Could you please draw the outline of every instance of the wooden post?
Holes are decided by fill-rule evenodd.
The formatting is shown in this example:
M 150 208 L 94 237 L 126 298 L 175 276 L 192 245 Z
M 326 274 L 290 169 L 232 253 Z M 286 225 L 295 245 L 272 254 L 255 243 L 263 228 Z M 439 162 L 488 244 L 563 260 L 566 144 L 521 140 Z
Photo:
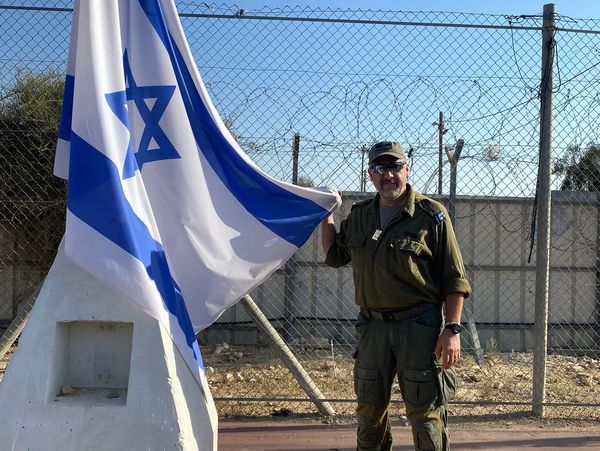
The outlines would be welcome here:
M 439 115 L 438 124 L 438 186 L 438 194 L 442 194 L 442 186 L 443 182 L 442 175 L 443 160 L 442 156 L 443 144 L 443 136 L 444 132 L 443 121 L 443 114 L 440 110 Z
M 456 223 L 456 195 L 457 173 L 457 167 L 464 144 L 464 139 L 459 139 L 453 149 L 449 144 L 444 147 L 451 167 L 450 182 L 449 209 L 450 220 L 454 226 Z M 463 311 L 463 322 L 467 323 L 467 328 L 472 347 L 474 351 L 477 364 L 481 367 L 484 363 L 484 354 L 480 342 L 478 334 L 472 314 L 471 310 L 472 302 L 466 302 Z
M 292 183 L 297 186 L 298 183 L 298 165 L 299 157 L 300 137 L 300 133 L 294 133 L 292 147 L 292 158 L 293 162 L 292 173 Z
M 283 267 L 283 271 L 285 276 L 284 289 L 284 335 L 286 340 L 291 340 L 296 337 L 295 328 L 295 308 L 294 304 L 297 298 L 296 293 L 296 266 L 295 257 L 293 254 Z M 292 144 L 292 184 L 298 185 L 300 138 L 300 133 L 294 133 Z

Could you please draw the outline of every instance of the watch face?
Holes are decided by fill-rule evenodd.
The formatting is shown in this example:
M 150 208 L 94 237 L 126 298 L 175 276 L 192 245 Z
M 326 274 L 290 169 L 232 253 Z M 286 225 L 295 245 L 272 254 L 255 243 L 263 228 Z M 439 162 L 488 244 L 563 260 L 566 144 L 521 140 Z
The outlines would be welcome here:
M 462 330 L 462 326 L 458 324 L 449 324 L 444 327 L 448 329 L 449 329 L 455 334 L 457 334 L 461 332 Z

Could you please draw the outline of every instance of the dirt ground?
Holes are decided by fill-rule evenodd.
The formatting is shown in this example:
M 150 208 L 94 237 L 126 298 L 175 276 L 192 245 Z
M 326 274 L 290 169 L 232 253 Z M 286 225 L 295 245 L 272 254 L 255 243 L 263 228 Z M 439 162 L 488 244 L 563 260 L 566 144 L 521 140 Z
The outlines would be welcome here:
M 317 415 L 314 404 L 305 401 L 306 395 L 279 358 L 269 348 L 220 346 L 202 347 L 209 380 L 219 413 L 219 451 L 299 451 L 308 450 L 349 451 L 355 449 L 354 406 L 352 388 L 352 360 L 336 350 L 296 350 L 304 368 L 335 409 L 335 416 Z M 600 450 L 600 361 L 586 357 L 548 356 L 547 390 L 548 402 L 567 404 L 546 408 L 546 419 L 540 420 L 531 416 L 532 359 L 531 354 L 487 352 L 485 364 L 480 368 L 471 357 L 463 358 L 458 367 L 461 383 L 456 402 L 450 405 L 450 425 L 452 450 L 496 450 L 505 451 L 517 449 L 556 450 Z M 397 392 L 393 398 L 398 404 L 392 415 L 394 450 L 413 450 L 411 434 Z M 0 362 L 0 380 L 13 351 L 15 347 Z
M 222 418 L 237 416 L 261 417 L 311 414 L 317 412 L 313 403 L 304 401 L 308 397 L 280 359 L 269 348 L 230 346 L 224 344 L 211 347 L 202 347 L 209 383 Z M 457 366 L 460 384 L 456 399 L 450 406 L 451 416 L 480 417 L 528 416 L 531 410 L 533 380 L 533 356 L 528 353 L 500 353 L 493 350 L 486 352 L 484 365 L 480 367 L 471 356 L 462 357 Z M 546 389 L 546 402 L 559 405 L 546 407 L 546 417 L 554 419 L 600 419 L 600 359 L 582 356 L 549 355 L 547 362 Z M 294 349 L 303 367 L 326 399 L 330 399 L 338 417 L 351 416 L 354 411 L 352 374 L 353 362 L 345 349 Z M 395 418 L 401 421 L 403 411 L 397 385 L 392 400 L 399 405 Z M 243 401 L 251 397 L 255 402 Z
M 219 451 L 294 451 L 307 450 L 350 451 L 356 448 L 352 383 L 352 361 L 346 353 L 329 350 L 299 349 L 295 350 L 305 369 L 326 398 L 350 400 L 352 402 L 330 402 L 337 412 L 335 416 L 323 417 L 313 413 L 317 408 L 311 403 L 288 400 L 307 397 L 279 359 L 267 348 L 220 347 L 203 348 L 212 392 L 216 398 L 221 420 L 219 424 Z M 450 405 L 450 425 L 452 450 L 495 450 L 506 451 L 518 449 L 555 450 L 599 450 L 600 445 L 600 361 L 587 357 L 549 356 L 547 363 L 547 401 L 564 405 L 547 407 L 544 421 L 531 416 L 533 358 L 529 353 L 500 353 L 488 348 L 484 365 L 480 367 L 471 356 L 463 357 L 457 368 L 461 383 L 455 402 Z M 396 389 L 394 400 L 399 403 L 392 410 L 394 450 L 413 450 L 412 436 Z M 240 401 L 242 397 L 265 398 L 259 402 Z
M 268 347 L 230 346 L 222 344 L 202 347 L 209 383 L 221 418 L 283 419 L 316 415 L 317 409 L 274 351 Z M 461 383 L 456 398 L 450 405 L 450 414 L 456 421 L 465 418 L 470 422 L 495 424 L 504 422 L 527 421 L 531 414 L 533 355 L 526 353 L 501 353 L 488 349 L 485 355 L 485 364 L 480 367 L 471 356 L 463 357 L 457 367 Z M 600 421 L 600 359 L 559 355 L 549 355 L 547 363 L 546 402 L 560 405 L 546 407 L 545 415 L 547 419 L 557 422 L 563 421 L 567 427 L 576 427 L 580 422 Z M 354 399 L 352 379 L 352 360 L 347 349 L 304 348 L 293 350 L 309 376 L 335 411 L 335 415 L 320 419 L 330 425 L 344 425 L 353 423 Z M 400 424 L 405 422 L 399 390 L 396 386 L 393 398 L 392 419 Z M 0 380 L 15 347 L 0 362 Z
M 221 418 L 240 417 L 269 418 L 316 414 L 317 410 L 302 388 L 272 349 L 262 346 L 232 346 L 221 344 L 202 348 L 209 383 Z M 527 353 L 502 353 L 488 350 L 485 355 L 485 364 L 480 367 L 471 356 L 462 357 L 457 366 L 460 384 L 456 399 L 450 406 L 450 414 L 456 417 L 480 418 L 493 417 L 493 421 L 506 417 L 527 417 L 531 411 L 533 379 L 533 356 Z M 600 359 L 582 356 L 549 355 L 547 363 L 546 388 L 546 402 L 562 404 L 546 407 L 546 419 L 573 421 L 600 420 Z M 354 409 L 354 397 L 352 379 L 352 360 L 347 349 L 304 348 L 293 350 L 303 368 L 337 413 L 327 421 L 340 424 L 351 422 Z M 393 419 L 403 422 L 403 412 L 399 390 L 395 386 L 392 402 L 399 407 L 393 410 Z M 0 361 L 0 381 L 14 348 Z

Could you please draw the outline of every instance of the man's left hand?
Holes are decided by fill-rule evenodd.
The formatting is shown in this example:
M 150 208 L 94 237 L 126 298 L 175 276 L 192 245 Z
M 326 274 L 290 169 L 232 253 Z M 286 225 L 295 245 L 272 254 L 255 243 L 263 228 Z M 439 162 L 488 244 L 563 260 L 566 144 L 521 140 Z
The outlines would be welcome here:
M 449 329 L 444 329 L 438 338 L 435 350 L 436 357 L 440 362 L 444 369 L 449 369 L 459 360 L 461 347 L 460 339 L 460 335 L 452 333 Z

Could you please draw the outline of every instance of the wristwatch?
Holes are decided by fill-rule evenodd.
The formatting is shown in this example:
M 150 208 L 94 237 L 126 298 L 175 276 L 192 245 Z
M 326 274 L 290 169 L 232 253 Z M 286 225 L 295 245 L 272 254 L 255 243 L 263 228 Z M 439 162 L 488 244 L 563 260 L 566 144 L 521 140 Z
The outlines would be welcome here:
M 458 334 L 463 330 L 462 325 L 456 322 L 450 322 L 445 324 L 444 329 L 448 329 L 454 334 Z

